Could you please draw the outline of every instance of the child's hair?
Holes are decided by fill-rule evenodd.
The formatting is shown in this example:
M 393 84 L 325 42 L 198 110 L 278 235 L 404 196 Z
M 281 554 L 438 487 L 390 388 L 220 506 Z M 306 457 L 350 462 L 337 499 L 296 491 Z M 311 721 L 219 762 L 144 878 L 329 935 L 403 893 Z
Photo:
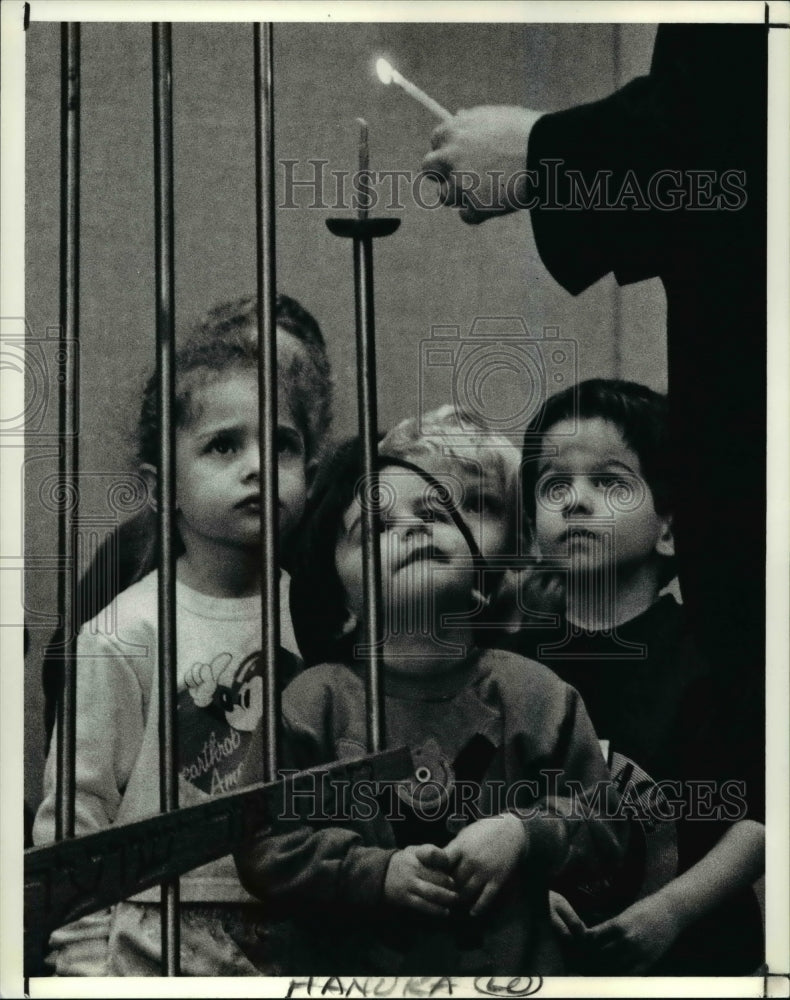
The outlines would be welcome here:
M 619 429 L 625 443 L 638 455 L 642 475 L 651 491 L 656 512 L 660 514 L 671 513 L 671 482 L 668 441 L 668 409 L 666 397 L 638 383 L 612 379 L 589 379 L 551 396 L 537 416 L 527 428 L 524 440 L 524 461 L 522 467 L 523 504 L 525 516 L 531 519 L 535 516 L 538 457 L 544 437 L 563 420 L 600 418 L 611 422 Z
M 342 634 L 348 615 L 345 592 L 337 571 L 335 557 L 343 516 L 354 500 L 362 483 L 362 452 L 359 438 L 342 443 L 318 473 L 293 568 L 290 603 L 295 636 L 306 665 L 325 661 L 352 662 L 354 645 L 360 641 L 357 633 Z M 405 419 L 379 441 L 378 468 L 386 468 L 389 459 L 407 461 L 433 475 L 462 467 L 477 475 L 481 466 L 485 477 L 490 477 L 503 500 L 502 515 L 509 516 L 505 498 L 512 497 L 511 506 L 515 512 L 519 461 L 519 450 L 506 439 L 480 428 L 479 432 L 464 430 L 471 422 L 465 418 L 462 424 L 453 406 L 449 405 L 427 414 L 419 423 L 415 418 Z M 493 586 L 493 573 L 488 573 L 486 586 Z M 491 637 L 483 634 L 480 638 L 490 645 Z
M 176 352 L 174 364 L 175 372 L 174 420 L 177 427 L 184 426 L 192 416 L 191 402 L 195 391 L 209 383 L 220 374 L 235 368 L 253 368 L 257 366 L 259 353 L 257 337 L 257 297 L 248 296 L 215 307 L 192 329 Z M 324 339 L 316 320 L 292 298 L 281 294 L 276 299 L 276 325 L 294 336 L 302 345 L 285 364 L 278 365 L 278 380 L 286 384 L 292 414 L 304 437 L 307 460 L 321 453 L 331 421 L 331 402 L 332 386 Z M 154 373 L 145 387 L 138 428 L 138 461 L 157 465 L 158 418 L 157 401 L 158 376 Z
M 485 502 L 496 505 L 496 512 L 508 521 L 505 553 L 513 554 L 517 551 L 518 517 L 517 493 L 519 482 L 520 455 L 517 447 L 506 438 L 490 430 L 473 415 L 457 410 L 453 404 L 445 404 L 421 417 L 405 419 L 386 434 L 379 446 L 379 456 L 405 459 L 424 467 L 433 475 L 456 471 L 459 467 L 469 475 L 482 478 L 481 487 L 489 487 L 485 494 Z
M 348 614 L 345 591 L 336 569 L 336 549 L 344 514 L 352 504 L 362 478 L 362 450 L 359 438 L 351 438 L 339 444 L 317 473 L 291 568 L 290 609 L 295 638 L 306 666 L 322 662 L 351 662 L 356 636 L 342 633 Z

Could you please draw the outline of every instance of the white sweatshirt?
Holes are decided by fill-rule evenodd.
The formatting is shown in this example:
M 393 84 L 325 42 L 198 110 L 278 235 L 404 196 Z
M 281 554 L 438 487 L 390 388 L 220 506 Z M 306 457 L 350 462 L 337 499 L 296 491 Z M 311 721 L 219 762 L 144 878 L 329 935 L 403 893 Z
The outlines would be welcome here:
M 157 643 L 157 573 L 152 573 L 119 595 L 109 607 L 83 626 L 77 643 L 76 835 L 90 833 L 116 823 L 131 822 L 159 812 L 159 773 Z M 262 712 L 261 659 L 253 655 L 261 648 L 260 596 L 229 600 L 201 594 L 178 582 L 176 590 L 177 616 L 177 691 L 179 746 L 179 806 L 193 805 L 236 786 L 239 768 Z M 109 937 L 111 910 L 90 915 L 52 934 L 59 974 L 103 974 L 102 951 Z M 181 877 L 181 901 L 246 902 L 254 899 L 242 888 L 230 855 Z M 33 835 L 36 845 L 53 841 L 55 824 L 55 744 L 53 740 L 44 775 L 44 798 L 35 819 Z M 158 886 L 133 898 L 159 902 Z

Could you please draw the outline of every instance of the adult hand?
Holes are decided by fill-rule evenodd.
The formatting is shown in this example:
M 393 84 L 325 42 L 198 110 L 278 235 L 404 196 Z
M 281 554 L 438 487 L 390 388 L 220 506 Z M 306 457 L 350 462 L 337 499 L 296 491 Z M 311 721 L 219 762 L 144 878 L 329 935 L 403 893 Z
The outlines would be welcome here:
M 596 956 L 596 963 L 624 974 L 642 974 L 651 968 L 672 945 L 683 928 L 674 911 L 661 894 L 657 893 L 640 900 L 615 917 L 587 930 L 584 937 L 584 948 Z
M 474 917 L 483 914 L 526 854 L 528 841 L 524 825 L 518 817 L 508 814 L 478 820 L 463 828 L 445 849 L 457 890 L 461 898 L 469 907 L 470 915 Z
M 445 204 L 461 208 L 460 217 L 467 223 L 477 224 L 493 216 L 514 211 L 525 205 L 527 147 L 531 129 L 542 113 L 515 106 L 492 105 L 463 110 L 436 128 L 431 137 L 432 151 L 423 160 L 422 168 L 440 183 Z
M 395 853 L 390 860 L 384 883 L 384 897 L 388 902 L 414 910 L 428 916 L 445 917 L 458 902 L 453 880 L 447 873 L 449 862 L 445 852 L 431 844 L 409 846 Z

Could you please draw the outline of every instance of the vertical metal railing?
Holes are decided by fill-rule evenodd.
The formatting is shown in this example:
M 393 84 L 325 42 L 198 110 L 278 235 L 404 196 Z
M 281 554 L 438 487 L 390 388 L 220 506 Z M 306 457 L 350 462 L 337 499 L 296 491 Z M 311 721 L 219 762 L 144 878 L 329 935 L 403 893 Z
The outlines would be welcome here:
M 366 663 L 366 736 L 368 753 L 378 753 L 384 750 L 386 741 L 384 703 L 382 642 L 383 638 L 380 535 L 379 526 L 378 433 L 374 293 L 372 239 L 391 235 L 399 227 L 399 220 L 390 218 L 371 219 L 363 202 L 360 208 L 356 219 L 328 219 L 326 225 L 335 236 L 353 239 L 354 288 L 357 367 L 358 417 L 362 456 L 363 501 L 361 506 L 364 622 L 362 647 Z M 362 127 L 360 138 L 360 174 L 367 172 L 369 166 L 368 131 L 366 122 L 359 120 Z
M 279 615 L 277 395 L 276 267 L 273 55 L 273 32 L 271 23 L 254 25 L 255 151 L 256 203 L 256 262 L 259 352 L 259 419 L 261 512 L 261 553 L 262 563 L 261 586 L 262 652 L 264 668 L 263 732 L 263 776 L 265 781 L 276 781 L 279 758 L 280 699 L 277 681 L 277 660 L 280 642 Z
M 59 360 L 59 487 L 62 500 L 59 516 L 59 546 L 65 568 L 59 579 L 58 610 L 65 632 L 63 697 L 58 702 L 56 839 L 75 837 L 75 803 L 77 572 L 79 382 L 78 378 L 79 272 L 80 25 L 63 24 L 61 54 L 61 239 L 60 312 L 62 348 Z M 157 497 L 159 554 L 158 595 L 158 645 L 160 808 L 164 814 L 178 809 L 177 654 L 175 540 L 176 532 L 175 430 L 172 405 L 175 389 L 174 215 L 171 24 L 152 24 L 156 320 L 159 438 Z M 272 24 L 255 24 L 254 33 L 256 197 L 256 267 L 258 308 L 261 476 L 262 652 L 264 665 L 263 780 L 278 780 L 281 714 L 277 674 L 280 631 L 278 533 L 277 360 L 273 38 Z M 347 235 L 353 235 L 358 366 L 359 419 L 365 482 L 375 486 L 377 471 L 377 414 L 372 239 L 397 229 L 397 220 L 368 220 L 365 209 Z M 380 752 L 385 744 L 381 652 L 381 587 L 376 502 L 364 504 L 363 533 L 367 658 L 366 711 L 369 752 Z M 162 882 L 162 970 L 167 977 L 180 975 L 179 878 Z
M 174 238 L 172 107 L 172 57 L 171 24 L 152 25 L 155 207 L 156 332 L 158 383 L 159 455 L 157 497 L 160 562 L 158 580 L 159 743 L 160 747 L 160 810 L 169 813 L 178 808 L 177 747 L 175 563 L 174 557 L 175 517 L 175 435 L 172 406 L 175 384 L 174 359 Z M 177 976 L 180 970 L 179 879 L 175 878 L 162 883 L 162 966 L 167 976 Z
M 77 475 L 79 466 L 78 439 L 79 411 L 79 374 L 77 345 L 79 334 L 80 80 L 80 24 L 68 23 L 61 26 L 61 164 L 60 187 L 60 300 L 59 311 L 61 347 L 59 354 L 59 505 L 58 520 L 59 550 L 63 558 L 63 569 L 58 579 L 58 616 L 63 625 L 65 643 L 63 653 L 64 670 L 62 695 L 57 705 L 57 762 L 55 836 L 57 840 L 73 837 L 75 832 L 76 658 L 76 599 L 78 570 L 75 547 L 79 512 Z
M 372 238 L 364 237 L 354 240 L 355 307 L 356 322 L 358 415 L 362 451 L 362 470 L 365 484 L 369 484 L 366 503 L 362 506 L 363 579 L 365 618 L 364 638 L 367 649 L 366 689 L 366 727 L 368 753 L 382 752 L 385 744 L 384 719 L 384 699 L 382 678 L 381 563 L 378 523 L 378 482 L 377 445 L 378 431 L 373 280 Z

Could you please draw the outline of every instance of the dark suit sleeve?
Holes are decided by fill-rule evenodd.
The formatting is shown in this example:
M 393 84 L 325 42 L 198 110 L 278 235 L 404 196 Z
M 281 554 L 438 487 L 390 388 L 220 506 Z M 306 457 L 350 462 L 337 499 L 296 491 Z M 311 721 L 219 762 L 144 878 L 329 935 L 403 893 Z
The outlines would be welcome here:
M 531 210 L 537 247 L 547 269 L 567 291 L 577 294 L 611 271 L 621 284 L 664 275 L 674 252 L 683 241 L 691 216 L 695 225 L 706 224 L 706 210 L 667 207 L 678 201 L 670 191 L 679 187 L 685 199 L 693 197 L 694 180 L 689 171 L 715 172 L 711 193 L 721 195 L 720 180 L 723 172 L 744 169 L 748 175 L 755 145 L 764 140 L 765 121 L 754 121 L 755 94 L 764 84 L 764 25 L 660 25 L 649 76 L 638 78 L 601 101 L 542 116 L 533 129 L 529 142 L 528 167 L 538 179 L 538 205 Z M 595 191 L 597 182 L 605 186 L 605 201 L 585 207 L 572 185 L 570 173 L 583 180 L 582 194 Z M 558 183 L 552 188 L 548 177 L 553 173 Z M 708 216 L 720 214 L 720 208 L 707 210 Z M 624 183 L 629 196 L 619 199 Z M 747 186 L 758 179 L 748 176 Z

